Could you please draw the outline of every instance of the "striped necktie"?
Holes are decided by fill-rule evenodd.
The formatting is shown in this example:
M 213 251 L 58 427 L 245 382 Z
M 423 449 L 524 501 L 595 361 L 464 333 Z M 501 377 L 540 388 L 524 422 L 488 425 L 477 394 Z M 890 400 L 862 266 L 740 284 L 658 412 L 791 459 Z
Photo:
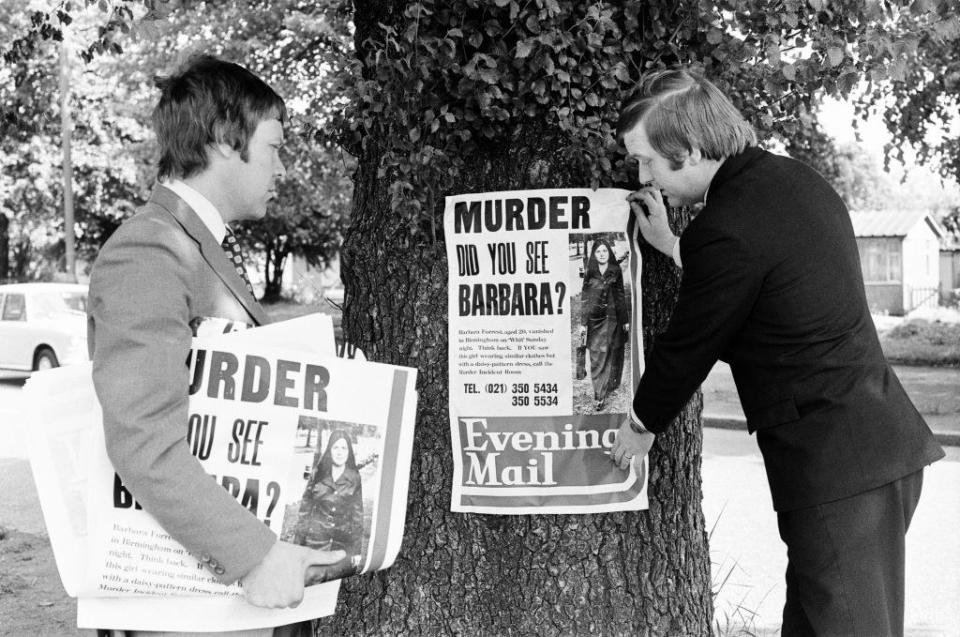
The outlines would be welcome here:
M 254 290 L 248 278 L 244 265 L 242 250 L 235 236 L 231 230 L 228 228 L 221 245 L 227 256 L 233 265 L 236 271 L 243 281 L 250 294 L 255 298 Z

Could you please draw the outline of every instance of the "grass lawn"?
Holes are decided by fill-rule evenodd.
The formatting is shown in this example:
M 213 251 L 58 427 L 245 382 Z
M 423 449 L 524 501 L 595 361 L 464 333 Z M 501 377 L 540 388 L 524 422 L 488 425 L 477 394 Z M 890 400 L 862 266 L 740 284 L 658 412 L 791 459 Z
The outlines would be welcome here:
M 910 319 L 880 333 L 881 346 L 889 362 L 903 365 L 960 367 L 960 323 L 930 321 L 923 319 Z

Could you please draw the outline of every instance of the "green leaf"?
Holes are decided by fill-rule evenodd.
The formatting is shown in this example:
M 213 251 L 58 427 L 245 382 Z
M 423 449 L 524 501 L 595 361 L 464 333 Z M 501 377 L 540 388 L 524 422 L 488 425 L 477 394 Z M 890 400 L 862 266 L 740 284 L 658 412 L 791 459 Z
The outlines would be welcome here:
M 893 61 L 889 66 L 890 78 L 895 81 L 904 81 L 906 74 L 906 65 L 904 61 L 899 59 Z
M 484 81 L 489 84 L 495 84 L 499 81 L 500 77 L 500 72 L 496 69 L 481 69 L 478 74 L 480 78 Z
M 860 76 L 858 72 L 846 72 L 839 77 L 837 81 L 837 87 L 841 94 L 846 95 L 856 86 L 860 79 Z
M 796 80 L 796 67 L 791 63 L 787 63 L 782 68 L 782 72 L 784 76 L 787 80 L 792 82 Z
M 550 75 L 554 74 L 555 66 L 554 61 L 550 55 L 544 55 L 541 61 L 542 67 L 547 74 Z
M 625 63 L 621 61 L 616 64 L 612 70 L 613 75 L 620 81 L 626 83 L 630 83 L 631 79 L 630 75 Z
M 523 40 L 518 42 L 516 47 L 515 58 L 520 59 L 526 58 L 530 55 L 534 48 L 536 40 L 531 39 Z
M 706 38 L 708 42 L 713 45 L 717 45 L 721 43 L 723 38 L 723 34 L 721 30 L 713 26 L 708 32 Z
M 834 46 L 835 47 L 829 47 L 827 51 L 828 59 L 831 67 L 835 67 L 839 65 L 843 62 L 844 57 L 844 53 L 842 49 L 838 47 Z
M 765 51 L 767 60 L 769 64 L 774 65 L 779 65 L 780 61 L 780 48 L 778 44 L 774 43 L 767 44 Z

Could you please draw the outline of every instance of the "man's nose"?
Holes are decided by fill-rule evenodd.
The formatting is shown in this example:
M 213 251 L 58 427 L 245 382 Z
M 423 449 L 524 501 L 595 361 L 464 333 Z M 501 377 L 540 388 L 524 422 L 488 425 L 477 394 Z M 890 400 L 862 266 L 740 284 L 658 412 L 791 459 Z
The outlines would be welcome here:
M 278 160 L 275 172 L 275 177 L 282 178 L 287 174 L 282 160 Z
M 648 169 L 642 164 L 638 166 L 638 178 L 641 183 L 645 183 L 653 181 L 652 175 Z

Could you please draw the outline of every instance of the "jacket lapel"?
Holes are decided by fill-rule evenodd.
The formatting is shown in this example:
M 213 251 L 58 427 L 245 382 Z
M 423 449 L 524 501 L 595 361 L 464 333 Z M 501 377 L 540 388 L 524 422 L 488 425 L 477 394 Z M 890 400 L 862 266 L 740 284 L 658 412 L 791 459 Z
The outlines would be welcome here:
M 170 213 L 187 234 L 196 242 L 204 259 L 258 325 L 263 325 L 270 322 L 262 307 L 249 292 L 233 265 L 228 259 L 223 249 L 197 215 L 181 198 L 168 188 L 158 185 L 153 191 L 150 200 Z

